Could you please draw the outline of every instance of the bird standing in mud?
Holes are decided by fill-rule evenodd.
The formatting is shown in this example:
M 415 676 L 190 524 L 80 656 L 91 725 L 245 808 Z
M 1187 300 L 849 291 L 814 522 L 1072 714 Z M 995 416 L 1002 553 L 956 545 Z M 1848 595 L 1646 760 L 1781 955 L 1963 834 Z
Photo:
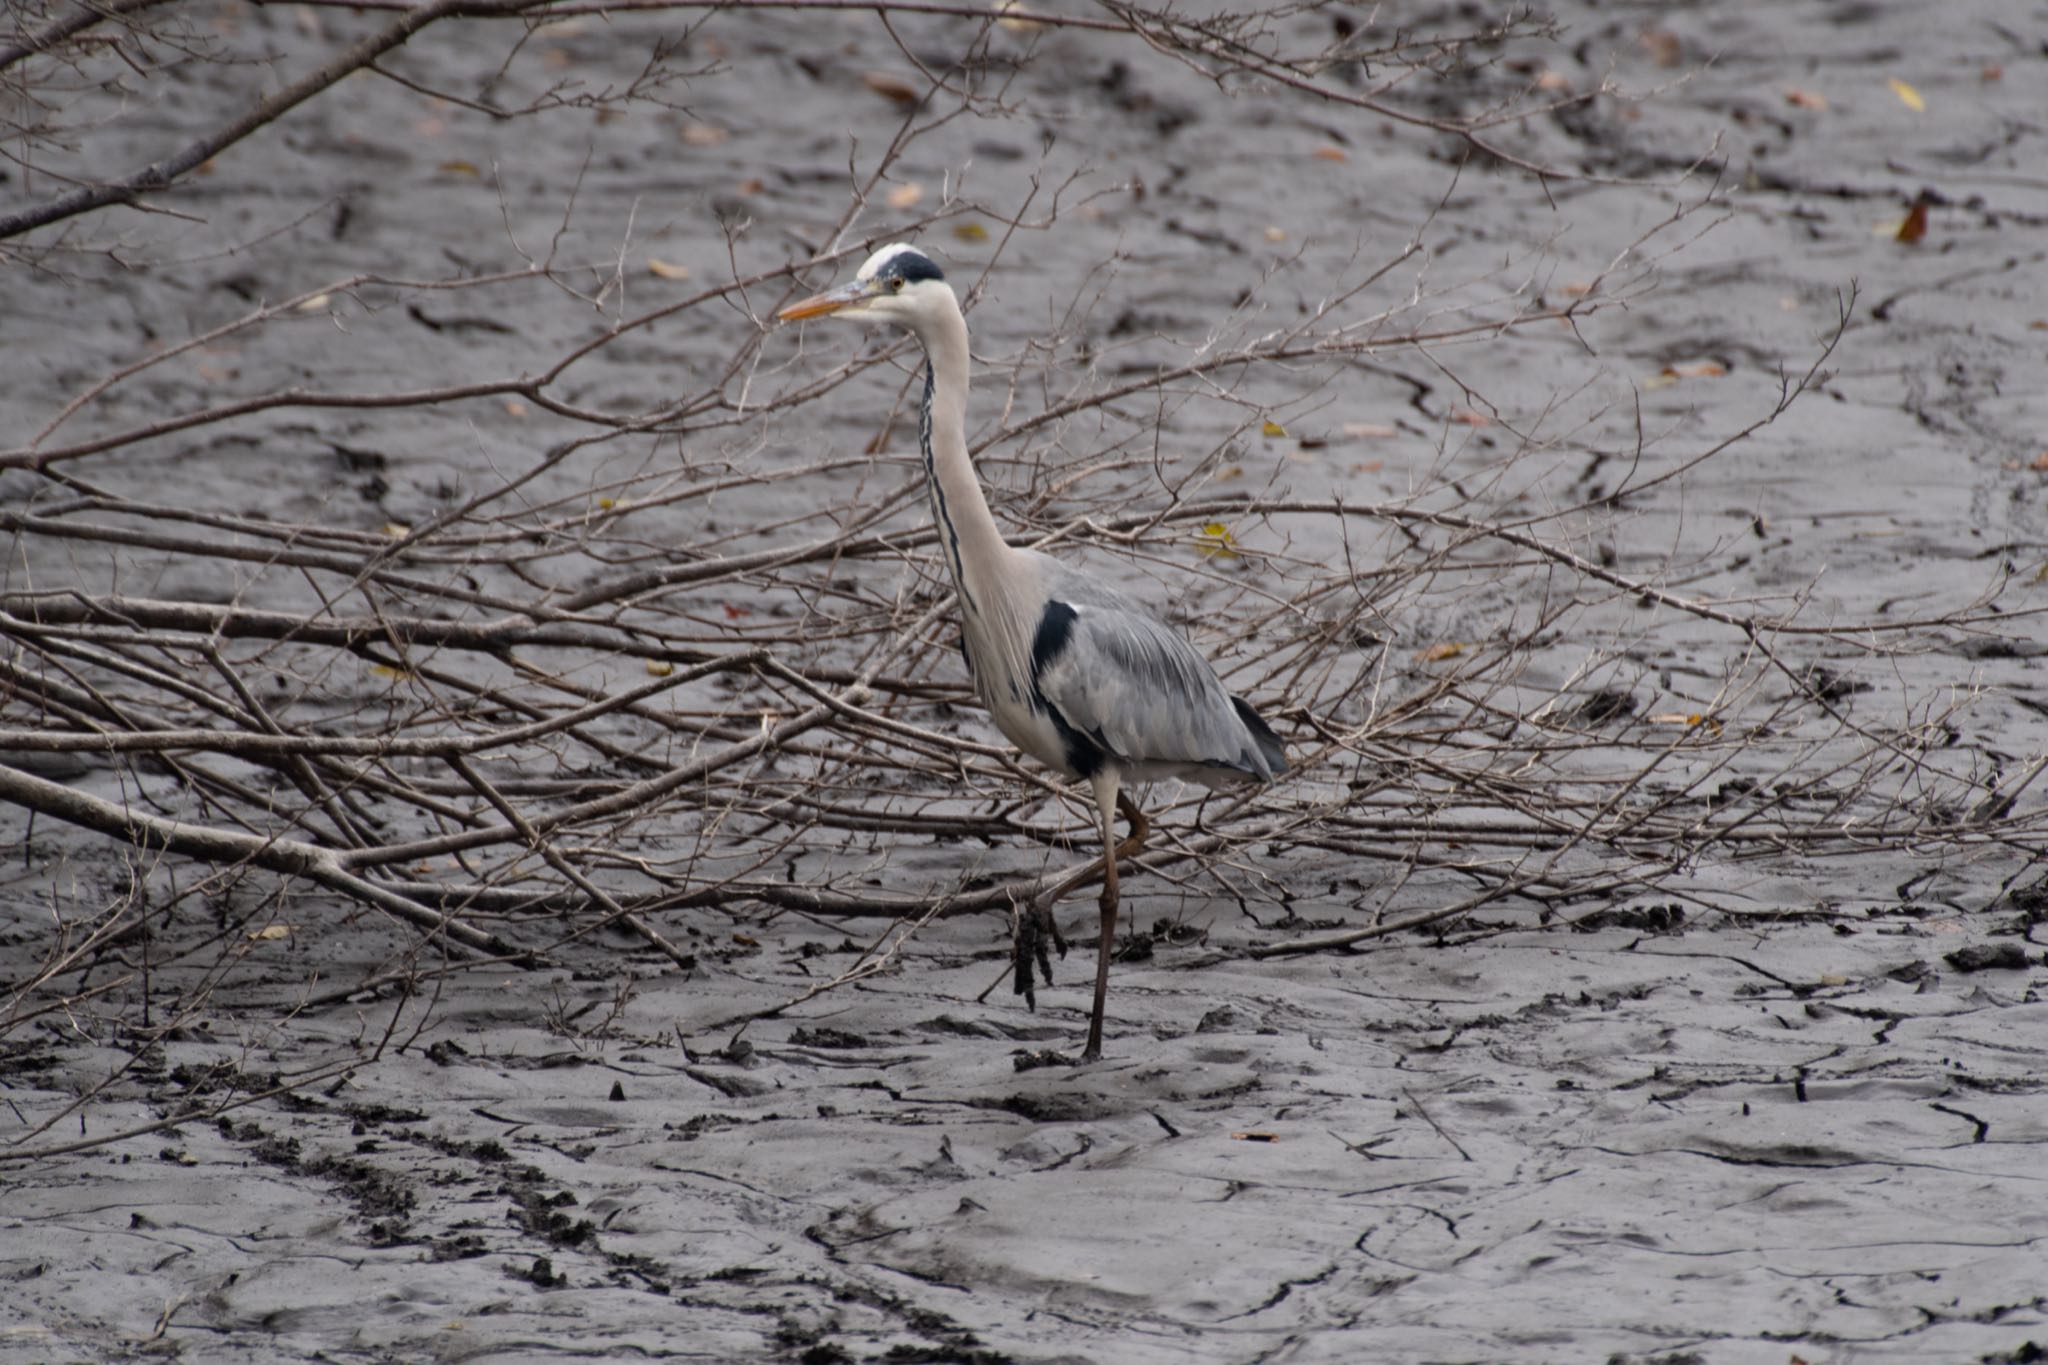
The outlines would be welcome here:
M 976 691 L 1000 731 L 1023 751 L 1065 777 L 1090 783 L 1104 846 L 1101 928 L 1093 1005 L 1083 1061 L 1099 1058 L 1118 907 L 1118 859 L 1134 857 L 1148 833 L 1147 820 L 1124 790 L 1125 783 L 1184 777 L 1213 786 L 1278 777 L 1287 767 L 1284 747 L 1272 730 L 1245 702 L 1229 693 L 1208 663 L 1185 638 L 1141 604 L 1042 553 L 1010 547 L 999 533 L 971 463 L 966 437 L 969 349 L 966 325 L 954 292 L 932 260 L 908 244 L 893 244 L 871 255 L 850 283 L 780 310 L 783 321 L 825 316 L 893 323 L 916 337 L 928 360 L 920 417 L 920 441 L 934 526 L 956 589 L 964 650 Z M 1018 915 L 1015 951 L 1016 990 L 1030 998 L 1033 963 L 1051 983 L 1047 938 L 1065 952 L 1049 903 Z M 1114 837 L 1115 813 L 1121 809 L 1132 831 L 1120 847 Z

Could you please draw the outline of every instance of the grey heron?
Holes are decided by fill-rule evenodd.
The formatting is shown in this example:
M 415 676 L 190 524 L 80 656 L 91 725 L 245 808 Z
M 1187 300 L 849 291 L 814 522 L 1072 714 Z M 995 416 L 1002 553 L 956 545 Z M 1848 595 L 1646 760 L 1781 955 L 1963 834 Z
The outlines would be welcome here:
M 914 335 L 927 357 L 919 432 L 933 525 L 956 591 L 963 649 L 978 698 L 1011 743 L 1065 778 L 1090 783 L 1103 845 L 1101 928 L 1092 1012 L 1083 1060 L 1100 1058 L 1110 960 L 1118 917 L 1118 859 L 1134 857 L 1150 829 L 1144 815 L 1124 790 L 1125 784 L 1180 777 L 1215 786 L 1276 778 L 1288 768 L 1283 744 L 1257 712 L 1226 689 L 1206 659 L 1176 630 L 1134 599 L 1043 553 L 1011 547 L 1000 534 L 973 467 L 965 434 L 970 345 L 958 298 L 930 257 L 902 242 L 873 253 L 850 282 L 779 310 L 784 321 L 826 316 L 892 323 Z M 1031 999 L 1033 963 L 1051 985 L 1047 937 L 1065 953 L 1049 904 L 1018 913 L 1015 948 L 1015 990 Z M 1115 838 L 1115 815 L 1120 809 L 1132 828 L 1121 848 Z

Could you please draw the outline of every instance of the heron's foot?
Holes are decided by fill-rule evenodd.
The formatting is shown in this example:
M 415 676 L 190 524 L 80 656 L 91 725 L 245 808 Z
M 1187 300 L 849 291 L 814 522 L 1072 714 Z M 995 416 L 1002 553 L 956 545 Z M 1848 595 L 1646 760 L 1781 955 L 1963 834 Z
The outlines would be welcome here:
M 1024 996 L 1029 1007 L 1035 1010 L 1034 966 L 1037 974 L 1047 986 L 1052 985 L 1051 952 L 1055 948 L 1062 959 L 1066 955 L 1067 945 L 1059 929 L 1050 904 L 1036 903 L 1019 909 L 1014 942 L 1014 993 Z

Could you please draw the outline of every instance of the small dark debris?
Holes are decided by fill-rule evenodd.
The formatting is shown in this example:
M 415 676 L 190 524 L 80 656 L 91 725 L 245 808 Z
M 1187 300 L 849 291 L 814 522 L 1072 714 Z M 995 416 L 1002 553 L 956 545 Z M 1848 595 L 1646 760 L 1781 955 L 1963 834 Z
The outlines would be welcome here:
M 419 1123 L 427 1120 L 425 1111 L 408 1107 L 403 1108 L 379 1103 L 353 1103 L 345 1106 L 344 1111 L 355 1123 L 354 1131 L 358 1134 L 367 1131 L 368 1127 L 394 1123 Z
M 954 1344 L 933 1346 L 902 1344 L 894 1345 L 878 1359 L 895 1365 L 1016 1365 L 1016 1358 L 1001 1352 L 984 1349 L 970 1349 L 975 1343 L 971 1334 L 959 1333 Z
M 1967 973 L 1988 970 L 2023 970 L 2031 965 L 2025 951 L 2018 943 L 1970 945 L 1944 955 L 1944 960 L 1958 971 Z
M 743 1124 L 744 1120 L 731 1115 L 712 1113 L 695 1115 L 680 1125 L 671 1125 L 672 1136 L 675 1140 L 693 1141 L 705 1133 Z
M 1870 685 L 1841 675 L 1823 667 L 1816 666 L 1809 670 L 1804 682 L 1809 695 L 1818 700 L 1829 702 L 1841 700 L 1849 696 L 1870 691 Z
M 530 1267 L 524 1270 L 508 1268 L 507 1273 L 509 1277 L 531 1283 L 539 1288 L 548 1289 L 561 1287 L 566 1284 L 566 1279 L 555 1272 L 550 1257 L 535 1257 Z
M 1628 690 L 1619 688 L 1605 688 L 1591 694 L 1577 707 L 1576 716 L 1581 725 L 1594 726 L 1634 716 L 1640 707 L 1636 699 Z
M 1965 658 L 1983 660 L 2029 658 L 2048 654 L 2048 644 L 2039 641 L 1992 637 L 1980 637 L 1963 641 L 1957 651 Z
M 2030 1339 L 2011 1351 L 1988 1354 L 1980 1358 L 1980 1365 L 2041 1365 L 2048 1360 L 2048 1350 Z
M 1676 903 L 1659 904 L 1594 911 L 1572 922 L 1571 926 L 1575 932 L 1590 932 L 1611 928 L 1623 928 L 1655 933 L 1673 933 L 1682 928 L 1686 918 L 1682 907 Z
M 2048 919 L 2048 879 L 2043 879 L 2027 886 L 2014 889 L 1993 906 L 1993 910 L 2023 915 L 2026 924 L 2032 925 Z
M 812 1027 L 799 1026 L 793 1030 L 789 1040 L 792 1045 L 826 1049 L 859 1049 L 874 1046 L 871 1042 L 862 1035 L 830 1027 Z
M 1013 1069 L 1020 1073 L 1050 1067 L 1070 1067 L 1076 1065 L 1075 1058 L 1054 1049 L 1042 1049 L 1020 1050 L 1013 1055 Z
M 408 318 L 436 333 L 470 331 L 507 335 L 514 335 L 518 329 L 502 321 L 488 317 L 452 315 L 437 318 L 415 304 L 408 304 L 405 310 Z
M 481 1236 L 471 1233 L 463 1233 L 435 1240 L 429 1244 L 428 1253 L 429 1259 L 436 1262 L 471 1259 L 485 1255 L 487 1249 Z
M 716 1269 L 704 1277 L 707 1281 L 745 1283 L 772 1274 L 771 1268 L 765 1266 L 737 1265 Z
M 466 1058 L 468 1054 L 459 1043 L 449 1040 L 439 1040 L 429 1045 L 425 1054 L 428 1059 L 436 1065 L 445 1067 L 454 1064 L 458 1058 Z
M 608 1097 L 611 1102 L 622 1102 L 626 1100 L 626 1095 L 621 1082 L 615 1080 Z
M 1710 798 L 1710 806 L 1723 807 L 1752 794 L 1758 790 L 1759 784 L 1753 779 L 1737 777 L 1721 783 Z

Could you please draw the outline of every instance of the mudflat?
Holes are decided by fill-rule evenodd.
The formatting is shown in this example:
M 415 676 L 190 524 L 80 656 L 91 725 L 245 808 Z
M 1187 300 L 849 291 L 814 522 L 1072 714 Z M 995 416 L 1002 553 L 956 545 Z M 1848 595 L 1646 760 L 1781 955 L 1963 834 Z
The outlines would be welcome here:
M 1388 6 L 1205 14 L 1002 6 L 522 8 L 435 23 L 155 184 L 1 237 L 0 633 L 0 1360 L 1608 1361 L 1719 1365 L 2045 1359 L 2048 755 L 2048 312 L 2042 12 L 2028 5 L 1567 4 L 1540 21 Z M 1147 792 L 1158 831 L 1126 879 L 1105 1060 L 1076 1067 L 1094 949 L 1088 806 L 1014 758 L 971 701 L 921 487 L 913 353 L 896 336 L 771 325 L 775 308 L 900 236 L 919 241 L 963 294 L 976 353 L 970 440 L 1004 529 L 1125 584 L 1187 632 L 1288 740 L 1296 771 L 1264 790 Z M 391 7 L 200 5 L 70 31 L 54 5 L 0 61 L 22 140 L 3 181 L 15 216 L 175 157 L 397 22 Z M 1056 894 L 1072 950 L 1030 1008 L 1008 988 L 1012 907 Z

